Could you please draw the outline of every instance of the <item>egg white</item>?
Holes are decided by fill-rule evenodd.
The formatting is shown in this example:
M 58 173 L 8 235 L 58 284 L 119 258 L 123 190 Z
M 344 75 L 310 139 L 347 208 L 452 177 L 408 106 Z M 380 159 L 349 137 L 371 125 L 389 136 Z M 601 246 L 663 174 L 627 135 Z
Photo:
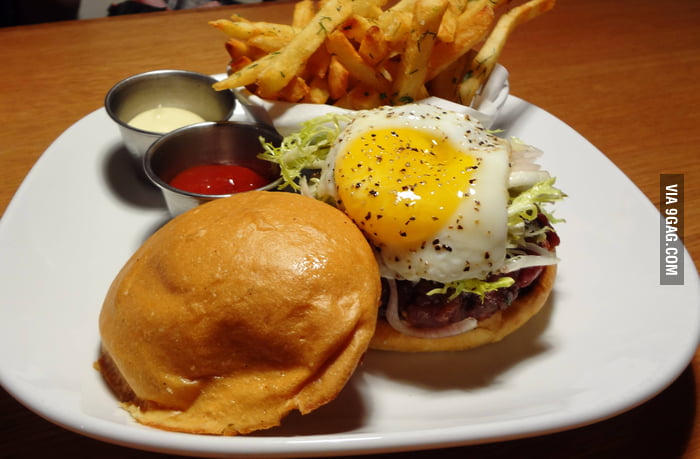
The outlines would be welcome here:
M 473 156 L 479 165 L 464 182 L 458 207 L 448 220 L 435 225 L 432 234 L 411 248 L 381 240 L 369 240 L 375 249 L 382 276 L 389 279 L 402 279 L 414 281 L 425 279 L 446 283 L 466 279 L 482 279 L 501 268 L 506 257 L 508 189 L 510 166 L 510 143 L 490 133 L 476 120 L 468 116 L 429 105 L 411 104 L 397 107 L 385 107 L 360 112 L 344 130 L 329 153 L 322 168 L 318 188 L 318 194 L 338 202 L 338 184 L 333 173 L 338 158 L 355 138 L 373 130 L 385 128 L 406 128 L 433 133 L 437 136 L 448 138 L 458 153 Z M 384 209 L 387 214 L 392 209 Z M 399 190 L 386 190 L 395 193 Z

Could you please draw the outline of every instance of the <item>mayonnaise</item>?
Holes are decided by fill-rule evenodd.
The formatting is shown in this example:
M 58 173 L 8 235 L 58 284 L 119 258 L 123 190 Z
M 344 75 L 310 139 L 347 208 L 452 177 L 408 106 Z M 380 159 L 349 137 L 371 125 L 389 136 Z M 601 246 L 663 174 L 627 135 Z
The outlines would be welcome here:
M 160 133 L 166 133 L 181 127 L 205 121 L 202 117 L 188 110 L 175 107 L 166 107 L 159 105 L 158 107 L 147 110 L 133 117 L 128 123 L 132 127 L 143 130 Z

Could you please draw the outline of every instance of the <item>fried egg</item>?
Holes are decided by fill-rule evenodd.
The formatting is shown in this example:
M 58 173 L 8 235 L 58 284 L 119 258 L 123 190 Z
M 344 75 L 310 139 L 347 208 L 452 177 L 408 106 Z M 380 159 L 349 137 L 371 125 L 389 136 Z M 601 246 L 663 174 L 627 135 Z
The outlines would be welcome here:
M 489 132 L 469 116 L 428 105 L 411 104 L 397 107 L 387 107 L 359 112 L 343 131 L 329 152 L 320 175 L 319 192 L 326 195 L 360 227 L 375 250 L 383 278 L 416 281 L 422 279 L 446 282 L 485 277 L 503 266 L 506 253 L 508 191 L 510 144 Z

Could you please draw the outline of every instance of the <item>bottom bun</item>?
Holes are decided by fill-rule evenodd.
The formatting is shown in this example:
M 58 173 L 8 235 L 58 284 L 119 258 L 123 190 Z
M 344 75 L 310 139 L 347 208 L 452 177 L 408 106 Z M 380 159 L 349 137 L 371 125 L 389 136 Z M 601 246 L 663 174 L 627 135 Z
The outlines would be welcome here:
M 546 267 L 535 283 L 522 293 L 506 310 L 498 312 L 487 319 L 478 322 L 477 327 L 467 332 L 452 336 L 428 339 L 406 335 L 396 331 L 385 319 L 379 319 L 375 333 L 370 345 L 371 349 L 410 352 L 450 351 L 470 349 L 499 341 L 519 328 L 542 309 L 548 298 L 553 287 L 557 271 L 556 265 Z

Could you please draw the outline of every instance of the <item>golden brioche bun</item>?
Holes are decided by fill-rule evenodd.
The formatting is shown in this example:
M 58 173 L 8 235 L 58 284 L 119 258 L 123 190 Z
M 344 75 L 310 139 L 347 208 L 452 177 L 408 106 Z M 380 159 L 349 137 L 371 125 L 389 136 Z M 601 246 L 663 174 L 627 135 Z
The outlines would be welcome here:
M 448 337 L 428 339 L 410 336 L 398 332 L 383 318 L 379 318 L 375 334 L 369 346 L 373 349 L 410 352 L 445 351 L 464 350 L 499 341 L 516 330 L 525 323 L 541 309 L 546 302 L 553 287 L 556 274 L 556 265 L 546 267 L 535 283 L 526 290 L 504 311 L 498 312 L 485 320 L 479 321 L 477 327 L 465 333 Z
M 307 413 L 334 399 L 353 373 L 367 349 L 375 328 L 381 287 L 378 268 L 372 251 L 358 228 L 342 212 L 326 204 L 297 194 L 278 192 L 249 192 L 207 203 L 177 217 L 153 234 L 124 266 L 108 290 L 99 319 L 103 353 L 98 365 L 106 381 L 140 423 L 163 429 L 193 433 L 233 435 L 276 426 L 292 409 Z

